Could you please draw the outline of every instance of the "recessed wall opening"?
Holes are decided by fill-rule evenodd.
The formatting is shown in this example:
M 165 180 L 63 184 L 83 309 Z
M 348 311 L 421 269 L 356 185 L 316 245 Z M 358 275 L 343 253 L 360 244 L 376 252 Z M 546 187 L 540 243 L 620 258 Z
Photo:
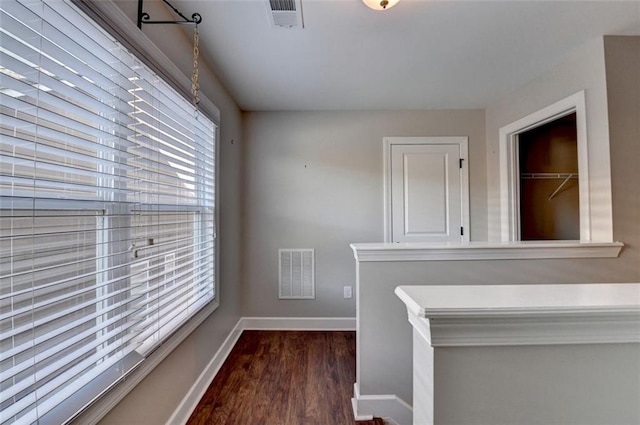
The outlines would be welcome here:
M 608 156 L 589 157 L 585 92 L 581 91 L 534 112 L 500 128 L 500 216 L 502 241 L 537 240 L 555 240 L 612 242 L 612 219 L 606 194 L 610 192 L 610 180 L 601 175 L 597 181 L 591 178 L 589 163 L 593 162 L 603 168 L 608 169 Z
M 516 143 L 517 160 L 519 171 L 518 193 L 519 197 L 519 240 L 580 240 L 580 210 L 576 113 L 573 112 L 517 134 Z

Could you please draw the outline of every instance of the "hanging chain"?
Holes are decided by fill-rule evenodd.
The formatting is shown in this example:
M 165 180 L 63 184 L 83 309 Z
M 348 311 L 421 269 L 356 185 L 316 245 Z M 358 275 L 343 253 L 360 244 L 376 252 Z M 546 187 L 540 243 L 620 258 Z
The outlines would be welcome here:
M 199 94 L 199 66 L 198 62 L 199 52 L 199 36 L 198 25 L 196 24 L 194 28 L 193 55 L 193 64 L 192 85 L 191 89 L 193 98 L 192 99 L 197 112 L 200 101 Z

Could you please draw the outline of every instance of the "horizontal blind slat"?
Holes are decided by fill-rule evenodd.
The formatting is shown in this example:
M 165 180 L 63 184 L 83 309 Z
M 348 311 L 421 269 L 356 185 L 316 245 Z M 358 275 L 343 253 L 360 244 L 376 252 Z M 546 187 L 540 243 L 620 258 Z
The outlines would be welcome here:
M 44 315 L 30 323 L 20 326 L 15 326 L 11 331 L 3 332 L 1 340 L 8 339 L 24 332 L 32 331 L 37 334 L 37 328 L 41 327 L 56 321 L 59 319 L 71 316 L 75 313 L 83 310 L 88 307 L 91 307 L 100 302 L 116 296 L 129 289 L 127 288 L 110 292 L 109 295 L 104 295 L 82 303 L 73 305 L 73 307 L 66 308 L 49 315 Z M 37 317 L 38 310 L 34 307 L 32 310 Z M 69 298 L 66 296 L 62 297 L 63 301 Z M 38 308 L 44 310 L 43 305 Z M 77 320 L 71 323 L 78 324 Z
M 54 75 L 50 76 L 43 72 L 39 71 L 11 56 L 2 53 L 0 57 L 2 66 L 10 69 L 22 77 L 35 73 L 39 81 L 30 81 L 25 78 L 3 78 L 3 85 L 25 95 L 29 92 L 38 91 L 39 107 L 43 107 L 43 101 L 52 106 L 57 106 L 63 109 L 68 113 L 73 113 L 106 125 L 128 125 L 134 122 L 130 114 L 123 113 L 129 110 L 134 111 L 131 106 L 125 107 L 126 103 L 105 91 L 102 98 L 98 100 L 92 96 L 82 96 L 83 93 L 78 93 L 78 89 L 65 80 L 60 80 Z M 37 89 L 36 84 L 47 87 L 47 91 Z M 82 103 L 73 102 L 81 95 Z M 111 104 L 116 103 L 119 108 L 115 109 Z M 112 118 L 107 121 L 106 117 Z
M 114 316 L 103 322 L 101 322 L 99 327 L 91 328 L 76 334 L 60 343 L 38 354 L 34 357 L 17 364 L 11 368 L 0 372 L 0 383 L 8 378 L 21 372 L 48 358 L 54 354 L 67 348 L 86 338 L 95 334 L 106 328 L 114 323 L 126 318 L 129 315 L 133 314 L 133 311 L 128 311 L 128 314 Z M 103 342 L 96 340 L 86 347 L 95 348 Z M 21 352 L 33 349 L 35 345 L 26 345 Z M 111 329 L 108 334 L 101 336 L 101 340 L 116 331 Z M 130 329 L 127 326 L 126 330 Z
M 73 364 L 79 358 L 92 351 L 112 338 L 128 330 L 116 328 L 94 340 L 89 344 L 83 345 L 80 349 L 75 351 L 70 354 L 65 355 L 43 367 L 38 367 L 37 365 L 45 362 L 56 354 L 61 352 L 74 345 L 70 340 L 66 340 L 64 344 L 60 344 L 46 351 L 35 356 L 34 361 L 28 362 L 26 361 L 10 370 L 13 374 L 17 374 L 31 368 L 35 369 L 32 373 L 27 375 L 21 373 L 22 378 L 18 384 L 13 386 L 8 390 L 4 390 L 0 396 L 0 403 L 3 403 L 20 392 L 32 386 L 31 381 L 43 381 L 60 369 L 69 364 Z M 135 337 L 130 334 L 125 334 L 124 340 L 129 340 Z M 99 329 L 92 329 L 93 334 L 101 330 Z
M 75 131 L 85 136 L 91 136 L 100 139 L 109 140 L 113 139 L 115 135 L 107 130 L 104 130 L 67 117 L 61 113 L 54 112 L 43 108 L 39 108 L 37 117 L 33 115 L 33 122 L 26 122 L 25 126 L 34 125 L 37 120 L 39 126 L 44 126 L 48 123 L 55 123 L 60 126 L 66 127 L 67 129 Z M 25 99 L 13 97 L 2 93 L 2 105 L 8 108 L 19 110 L 24 113 L 34 106 Z M 126 126 L 117 126 L 119 136 L 125 137 L 133 135 L 135 133 Z
M 110 140 L 100 139 L 102 143 L 86 138 L 82 138 L 75 134 L 63 132 L 63 128 L 50 128 L 42 126 L 37 127 L 37 132 L 25 131 L 25 128 L 30 126 L 36 129 L 33 124 L 16 117 L 5 114 L 2 114 L 0 124 L 4 134 L 2 143 L 7 145 L 7 147 L 31 146 L 38 147 L 57 147 L 62 150 L 64 146 L 72 154 L 78 153 L 87 156 L 98 157 L 97 151 L 102 153 L 100 155 L 115 158 L 108 162 L 113 162 L 122 155 L 122 151 L 119 147 L 111 146 Z M 3 94 L 0 97 L 4 106 L 4 99 L 10 97 Z
M 37 336 L 27 342 L 15 346 L 4 352 L 0 353 L 0 361 L 4 361 L 12 357 L 17 356 L 28 351 L 33 351 L 37 347 L 57 337 L 75 329 L 78 326 L 96 319 L 100 315 L 106 314 L 128 303 L 120 303 L 114 305 L 102 312 L 92 315 L 57 328 L 53 331 L 49 333 Z
M 120 72 L 110 65 L 119 61 L 109 53 L 102 58 L 108 61 L 101 61 L 86 49 L 78 45 L 77 41 L 61 32 L 42 19 L 39 12 L 24 6 L 16 2 L 3 2 L 1 9 L 3 10 L 3 28 L 19 40 L 37 40 L 37 45 L 26 45 L 19 50 L 22 56 L 37 57 L 39 63 L 41 55 L 64 66 L 95 84 L 111 88 L 110 92 L 114 92 L 113 88 L 118 87 L 123 81 L 120 77 Z M 102 63 L 103 70 L 99 71 L 88 65 L 97 61 Z M 134 87 L 126 78 L 125 92 Z M 93 41 L 88 37 L 82 37 L 82 41 L 89 43 Z M 78 16 L 75 12 L 68 9 L 70 16 Z M 106 49 L 98 48 L 93 52 L 101 52 Z M 127 67 L 118 67 L 124 71 Z

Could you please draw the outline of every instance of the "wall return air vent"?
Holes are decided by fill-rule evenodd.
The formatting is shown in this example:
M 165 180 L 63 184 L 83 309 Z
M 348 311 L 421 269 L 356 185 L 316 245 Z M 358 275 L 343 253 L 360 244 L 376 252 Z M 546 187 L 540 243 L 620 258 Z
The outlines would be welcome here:
M 301 0 L 268 0 L 266 1 L 270 24 L 275 27 L 290 28 L 304 28 L 302 16 Z
M 315 299 L 315 293 L 314 249 L 279 249 L 279 299 Z

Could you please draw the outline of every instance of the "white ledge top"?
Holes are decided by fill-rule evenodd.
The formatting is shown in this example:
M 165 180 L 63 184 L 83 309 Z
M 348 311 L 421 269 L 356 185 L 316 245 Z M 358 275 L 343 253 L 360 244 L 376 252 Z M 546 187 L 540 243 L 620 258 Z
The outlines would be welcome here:
M 415 261 L 472 260 L 541 259 L 568 258 L 614 258 L 618 256 L 624 244 L 620 242 L 546 241 L 526 241 L 522 242 L 479 242 L 457 243 L 363 243 L 351 244 L 355 259 L 360 262 Z
M 396 288 L 395 293 L 406 305 L 409 312 L 419 317 L 426 318 L 484 317 L 536 315 L 592 314 L 629 313 L 640 314 L 640 283 L 602 283 L 600 284 L 538 284 L 508 285 L 450 285 L 400 286 Z

